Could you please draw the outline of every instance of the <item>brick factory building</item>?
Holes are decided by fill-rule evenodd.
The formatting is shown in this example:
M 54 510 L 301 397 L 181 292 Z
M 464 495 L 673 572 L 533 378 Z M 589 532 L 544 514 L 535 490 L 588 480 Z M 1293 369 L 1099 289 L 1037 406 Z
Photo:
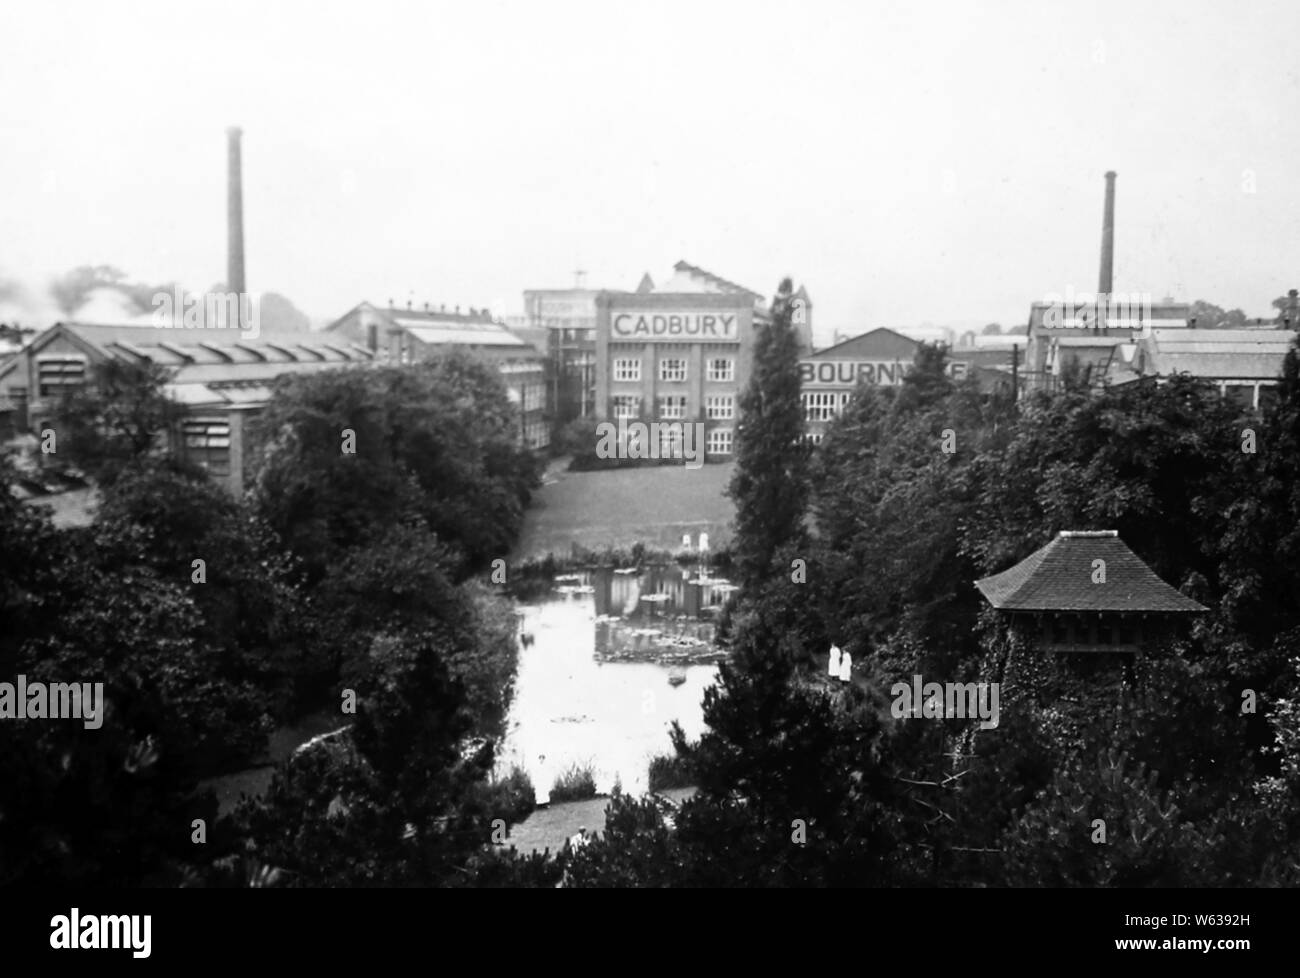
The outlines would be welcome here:
M 740 394 L 748 383 L 752 366 L 756 328 L 770 320 L 764 296 L 683 261 L 674 266 L 674 275 L 657 288 L 646 277 L 637 293 L 601 293 L 596 296 L 595 415 L 598 420 L 697 423 L 705 424 L 705 456 L 708 461 L 727 460 L 733 455 Z M 811 306 L 802 288 L 794 298 L 802 303 L 796 325 L 803 351 L 811 349 Z

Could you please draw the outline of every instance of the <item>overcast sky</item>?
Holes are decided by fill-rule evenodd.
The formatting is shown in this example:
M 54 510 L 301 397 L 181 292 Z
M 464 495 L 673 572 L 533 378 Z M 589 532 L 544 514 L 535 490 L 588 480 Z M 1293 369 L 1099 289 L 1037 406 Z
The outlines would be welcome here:
M 786 273 L 809 288 L 818 332 L 920 324 L 1023 323 L 1033 298 L 1096 288 L 1105 170 L 1118 170 L 1115 289 L 1209 300 L 1258 315 L 1300 278 L 1300 95 L 1295 53 L 1300 3 L 1284 2 L 947 3 L 571 2 L 116 3 L 7 3 L 0 7 L 0 275 L 39 293 L 50 276 L 80 264 L 114 264 L 138 279 L 205 289 L 225 278 L 225 127 L 243 126 L 248 288 L 283 292 L 317 321 L 336 317 L 364 298 L 521 310 L 523 288 L 569 287 L 580 267 L 593 287 L 633 288 L 645 270 L 658 280 L 681 258 L 769 295 Z

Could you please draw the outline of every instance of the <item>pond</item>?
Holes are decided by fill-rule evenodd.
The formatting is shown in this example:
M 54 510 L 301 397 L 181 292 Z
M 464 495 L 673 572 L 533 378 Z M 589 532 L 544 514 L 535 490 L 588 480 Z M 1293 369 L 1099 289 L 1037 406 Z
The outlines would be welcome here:
M 669 726 L 677 720 L 692 740 L 703 732 L 702 694 L 714 682 L 721 654 L 713 645 L 716 615 L 735 588 L 724 580 L 701 578 L 699 570 L 669 565 L 638 570 L 601 569 L 558 577 L 544 598 L 519 605 L 521 644 L 514 696 L 498 761 L 503 772 L 516 764 L 530 775 L 539 803 L 547 802 L 554 779 L 571 765 L 592 766 L 598 792 L 609 792 L 617 780 L 629 794 L 647 791 L 648 763 L 655 754 L 670 754 Z

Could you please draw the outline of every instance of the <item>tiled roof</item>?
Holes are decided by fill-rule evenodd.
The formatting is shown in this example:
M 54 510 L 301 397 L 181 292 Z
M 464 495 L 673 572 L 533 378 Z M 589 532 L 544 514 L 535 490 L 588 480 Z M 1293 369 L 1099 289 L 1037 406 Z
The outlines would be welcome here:
M 1119 539 L 1116 531 L 1062 531 L 1051 542 L 1006 571 L 976 581 L 976 586 L 995 609 L 1017 611 L 1069 611 L 1191 613 L 1207 611 L 1204 606 L 1180 593 L 1161 579 Z M 1094 583 L 1094 560 L 1104 560 L 1105 583 Z

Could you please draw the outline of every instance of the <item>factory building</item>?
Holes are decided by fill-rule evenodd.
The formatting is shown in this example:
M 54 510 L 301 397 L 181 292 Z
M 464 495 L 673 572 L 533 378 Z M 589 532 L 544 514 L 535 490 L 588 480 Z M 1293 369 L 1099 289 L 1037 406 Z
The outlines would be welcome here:
M 1132 347 L 1120 351 L 1124 361 L 1115 363 L 1107 375 L 1108 383 L 1116 385 L 1145 379 L 1159 382 L 1176 374 L 1184 374 L 1205 380 L 1216 386 L 1223 395 L 1241 408 L 1261 411 L 1274 398 L 1286 354 L 1293 346 L 1296 336 L 1291 330 L 1273 327 L 1238 329 L 1204 329 L 1194 328 L 1156 329 L 1138 338 Z
M 530 342 L 536 331 L 511 331 L 485 309 L 449 310 L 444 306 L 434 310 L 427 302 L 422 308 L 381 308 L 364 301 L 324 329 L 321 336 L 338 338 L 372 351 L 379 361 L 397 364 L 412 363 L 443 355 L 454 349 L 464 350 L 493 364 L 500 373 L 510 399 L 520 412 L 520 444 L 537 451 L 549 447 L 551 434 L 547 406 L 547 367 L 544 351 Z
M 528 290 L 524 291 L 525 323 L 529 329 L 544 331 L 544 347 L 548 363 L 548 394 L 554 423 L 558 428 L 579 417 L 593 417 L 596 412 L 596 343 L 597 297 L 603 293 L 599 290 L 576 288 L 549 290 Z
M 919 342 L 894 330 L 880 327 L 800 359 L 801 395 L 806 440 L 819 444 L 829 424 L 846 406 L 860 383 L 875 386 L 898 386 L 912 369 Z M 950 358 L 947 364 L 948 375 L 956 382 L 968 376 L 970 364 L 962 358 Z
M 59 323 L 37 335 L 27 346 L 0 366 L 0 414 L 9 417 L 9 430 L 38 434 L 50 425 L 62 397 L 87 385 L 92 365 L 109 359 L 158 365 L 170 371 L 164 391 L 187 409 L 178 429 L 168 434 L 175 454 L 206 470 L 211 477 L 237 495 L 243 492 L 256 443 L 255 420 L 270 398 L 274 381 L 281 376 L 369 364 L 374 358 L 369 350 L 343 342 L 295 337 L 253 340 L 239 329 L 174 329 L 155 326 Z
M 596 298 L 595 416 L 599 420 L 703 424 L 706 461 L 730 460 L 734 452 L 740 396 L 748 383 L 752 367 L 756 330 L 770 320 L 764 296 L 683 261 L 663 284 L 655 287 L 647 276 L 636 293 L 600 293 Z M 811 304 L 802 288 L 795 296 L 795 324 L 802 350 L 811 351 Z M 671 455 L 675 446 L 666 443 L 658 450 Z M 664 438 L 681 437 L 667 427 Z

